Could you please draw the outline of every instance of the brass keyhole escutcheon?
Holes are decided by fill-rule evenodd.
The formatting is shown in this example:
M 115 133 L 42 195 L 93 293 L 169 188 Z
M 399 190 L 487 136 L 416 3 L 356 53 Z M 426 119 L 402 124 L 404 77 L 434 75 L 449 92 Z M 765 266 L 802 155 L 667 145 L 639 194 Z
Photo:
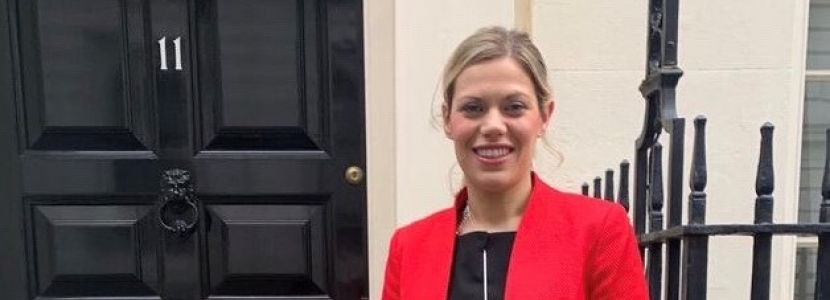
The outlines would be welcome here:
M 363 171 L 360 167 L 354 166 L 350 166 L 346 171 L 345 176 L 348 183 L 355 185 L 359 184 L 363 181 L 364 177 L 364 173 Z

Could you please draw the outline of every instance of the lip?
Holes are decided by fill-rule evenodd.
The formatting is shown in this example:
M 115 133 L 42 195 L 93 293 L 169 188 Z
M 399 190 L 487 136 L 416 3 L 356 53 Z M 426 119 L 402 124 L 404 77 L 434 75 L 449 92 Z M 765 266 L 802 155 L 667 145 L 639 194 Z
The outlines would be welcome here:
M 515 150 L 513 146 L 506 144 L 489 144 L 485 145 L 477 146 L 472 147 L 472 151 L 475 156 L 477 160 L 485 164 L 500 164 L 506 161 Z M 487 155 L 484 154 L 485 151 Z

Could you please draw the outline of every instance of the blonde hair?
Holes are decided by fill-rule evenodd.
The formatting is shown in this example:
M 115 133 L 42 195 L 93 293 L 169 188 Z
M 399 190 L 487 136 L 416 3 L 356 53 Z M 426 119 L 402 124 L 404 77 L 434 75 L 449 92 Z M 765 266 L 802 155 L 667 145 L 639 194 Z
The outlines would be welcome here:
M 482 28 L 461 42 L 452 54 L 444 69 L 442 80 L 442 88 L 445 106 L 451 107 L 454 94 L 455 81 L 462 72 L 468 67 L 483 62 L 508 57 L 514 59 L 524 70 L 533 82 L 540 112 L 542 111 L 543 104 L 551 99 L 551 90 L 547 77 L 547 69 L 540 52 L 530 39 L 527 33 L 498 26 Z

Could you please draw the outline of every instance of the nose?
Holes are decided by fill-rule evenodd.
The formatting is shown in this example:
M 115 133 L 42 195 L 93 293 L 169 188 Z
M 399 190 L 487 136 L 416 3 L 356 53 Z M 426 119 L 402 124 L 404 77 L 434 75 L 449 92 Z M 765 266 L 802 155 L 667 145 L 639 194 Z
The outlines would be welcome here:
M 482 122 L 480 128 L 480 132 L 485 138 L 489 138 L 500 137 L 506 133 L 507 127 L 504 117 L 498 109 L 490 109 L 486 115 L 482 118 Z

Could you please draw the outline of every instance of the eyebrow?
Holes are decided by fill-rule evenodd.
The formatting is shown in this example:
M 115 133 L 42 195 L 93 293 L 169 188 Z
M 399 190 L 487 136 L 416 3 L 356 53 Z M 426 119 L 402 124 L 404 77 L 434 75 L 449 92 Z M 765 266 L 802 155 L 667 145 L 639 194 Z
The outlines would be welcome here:
M 528 98 L 531 96 L 520 91 L 516 91 L 509 94 L 505 97 L 504 96 L 505 99 L 524 98 Z M 484 100 L 484 98 L 478 96 L 466 95 L 468 96 L 464 96 L 457 98 L 460 100 L 464 100 L 468 99 L 475 100 Z
M 513 100 L 531 100 L 529 96 L 523 93 L 519 92 L 515 92 L 510 94 L 506 97 L 506 99 Z
M 465 97 L 461 97 L 458 99 L 458 103 L 481 102 L 485 101 L 484 100 L 484 98 L 473 96 L 463 96 Z
M 519 91 L 515 91 L 502 98 L 499 100 L 518 101 L 531 101 L 531 96 L 528 95 Z M 468 103 L 474 102 L 478 103 L 485 102 L 485 99 L 482 97 L 470 95 L 466 95 L 468 96 L 463 96 L 458 98 L 454 103 L 461 105 Z

